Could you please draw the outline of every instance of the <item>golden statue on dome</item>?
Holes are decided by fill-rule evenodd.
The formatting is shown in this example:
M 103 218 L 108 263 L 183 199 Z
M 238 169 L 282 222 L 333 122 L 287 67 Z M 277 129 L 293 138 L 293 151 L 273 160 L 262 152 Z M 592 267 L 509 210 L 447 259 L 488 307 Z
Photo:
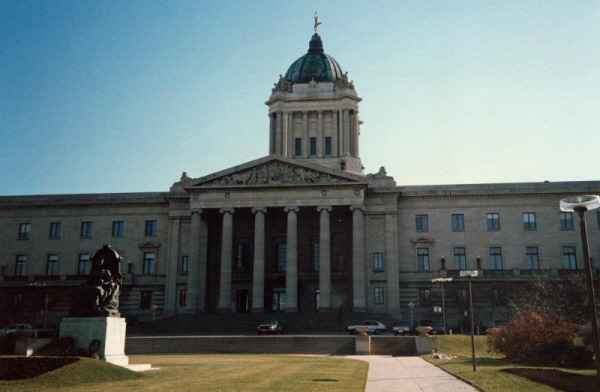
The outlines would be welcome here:
M 317 33 L 318 27 L 322 22 L 319 19 L 319 18 L 316 11 L 314 17 L 314 29 L 315 33 Z

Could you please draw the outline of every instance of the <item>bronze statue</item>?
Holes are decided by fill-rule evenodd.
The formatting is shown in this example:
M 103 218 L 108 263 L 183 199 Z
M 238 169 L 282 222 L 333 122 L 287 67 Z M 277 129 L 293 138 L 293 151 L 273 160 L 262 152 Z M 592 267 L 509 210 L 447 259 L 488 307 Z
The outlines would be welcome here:
M 76 298 L 70 310 L 69 315 L 75 317 L 120 317 L 119 308 L 119 297 L 121 290 L 123 276 L 120 271 L 120 266 L 122 259 L 117 252 L 107 245 L 105 245 L 95 253 L 92 259 L 92 266 L 91 271 L 85 283 L 78 287 Z

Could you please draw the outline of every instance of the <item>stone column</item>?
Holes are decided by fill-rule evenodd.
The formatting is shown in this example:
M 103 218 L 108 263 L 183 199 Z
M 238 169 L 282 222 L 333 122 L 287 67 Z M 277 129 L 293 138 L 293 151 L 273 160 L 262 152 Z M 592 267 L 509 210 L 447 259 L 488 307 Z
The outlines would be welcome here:
M 304 110 L 303 115 L 303 122 L 302 145 L 302 152 L 301 156 L 304 157 L 308 157 L 309 155 L 308 147 L 309 139 L 309 131 L 308 112 Z
M 208 246 L 208 226 L 206 221 L 201 219 L 200 222 L 200 253 L 199 257 L 198 280 L 197 306 L 199 311 L 202 312 L 205 310 L 206 302 L 206 293 L 207 271 L 207 260 L 208 256 L 207 252 Z
M 269 154 L 273 154 L 275 151 L 275 123 L 273 113 L 269 113 L 269 127 L 270 125 L 269 136 L 270 140 L 269 147 Z
M 339 132 L 338 121 L 338 112 L 332 110 L 332 156 L 335 157 L 339 156 L 339 147 L 338 136 Z
M 295 144 L 294 137 L 294 112 L 290 112 L 289 115 L 288 127 L 287 146 L 287 156 L 293 158 L 294 156 L 294 142 Z
M 349 154 L 350 152 L 350 117 L 349 112 L 348 110 L 344 110 L 344 128 L 343 132 L 344 136 L 344 145 L 343 150 L 344 154 Z
M 338 115 L 338 120 L 339 122 L 338 126 L 339 130 L 338 137 L 338 149 L 339 155 L 341 158 L 344 154 L 344 141 L 345 135 L 344 116 L 344 112 L 343 110 L 339 110 Z
M 287 232 L 286 255 L 286 312 L 298 312 L 297 284 L 298 275 L 297 270 L 297 213 L 300 209 L 297 207 L 286 207 L 285 210 L 287 213 Z
M 233 232 L 233 208 L 221 209 L 220 212 L 223 216 L 222 238 L 221 251 L 221 267 L 218 310 L 220 312 L 231 312 L 231 291 L 232 269 L 232 245 L 233 240 L 232 236 Z
M 354 137 L 354 156 L 358 158 L 359 156 L 360 158 L 359 140 L 360 130 L 360 122 L 358 114 L 358 111 L 355 111 L 355 116 Z
M 191 236 L 190 240 L 191 244 L 191 251 L 189 259 L 188 271 L 187 302 L 187 312 L 193 312 L 197 311 L 198 305 L 198 286 L 199 270 L 201 247 L 201 216 L 202 210 L 192 211 L 191 222 Z
M 252 296 L 252 311 L 255 313 L 264 313 L 264 290 L 265 268 L 265 218 L 266 208 L 253 208 L 252 211 L 255 215 L 254 251 L 253 283 Z
M 332 307 L 331 286 L 331 252 L 330 248 L 331 244 L 330 229 L 330 216 L 329 212 L 333 210 L 331 206 L 321 206 L 316 208 L 320 213 L 320 224 L 319 247 L 319 289 L 320 299 L 319 310 L 324 312 L 331 311 Z
M 282 154 L 281 147 L 281 141 L 283 130 L 283 113 L 281 112 L 277 112 L 276 128 L 275 153 L 278 154 Z
M 364 225 L 364 206 L 351 206 L 350 208 L 353 213 L 353 242 L 352 257 L 353 279 L 353 312 L 363 312 L 367 311 L 366 300 L 365 258 L 364 247 L 365 234 Z
M 288 119 L 289 117 L 287 112 L 284 112 L 282 121 L 283 123 L 281 134 L 281 144 L 280 142 L 281 148 L 281 155 L 286 156 L 287 156 L 287 143 L 288 129 L 289 123 Z
M 397 213 L 385 213 L 385 225 L 386 229 L 385 233 L 386 255 L 386 260 L 388 275 L 387 279 L 388 297 L 387 301 L 388 305 L 388 313 L 391 315 L 399 315 L 400 310 L 399 303 L 399 277 L 397 243 Z
M 324 156 L 324 139 L 323 118 L 323 111 L 319 109 L 318 113 L 317 124 L 317 157 L 321 158 L 322 157 Z
M 171 315 L 176 314 L 178 301 L 177 300 L 177 283 L 178 269 L 179 253 L 180 231 L 180 218 L 170 218 L 170 225 L 168 245 L 167 268 L 166 275 L 167 277 L 165 291 L 165 315 Z

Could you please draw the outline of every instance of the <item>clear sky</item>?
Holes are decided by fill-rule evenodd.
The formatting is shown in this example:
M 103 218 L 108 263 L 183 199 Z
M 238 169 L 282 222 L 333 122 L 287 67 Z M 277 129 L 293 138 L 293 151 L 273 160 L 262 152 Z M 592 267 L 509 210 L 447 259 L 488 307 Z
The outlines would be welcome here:
M 354 82 L 361 102 L 361 156 L 367 174 L 384 166 L 400 185 L 593 180 L 600 180 L 600 2 L 579 0 L 427 1 L 416 0 L 372 1 L 172 1 L 126 0 L 120 1 L 0 0 L 0 195 L 165 191 L 185 172 L 197 178 L 268 154 L 268 118 L 265 103 L 277 78 L 308 49 L 315 10 L 323 23 L 319 29 L 326 52 L 334 57 Z

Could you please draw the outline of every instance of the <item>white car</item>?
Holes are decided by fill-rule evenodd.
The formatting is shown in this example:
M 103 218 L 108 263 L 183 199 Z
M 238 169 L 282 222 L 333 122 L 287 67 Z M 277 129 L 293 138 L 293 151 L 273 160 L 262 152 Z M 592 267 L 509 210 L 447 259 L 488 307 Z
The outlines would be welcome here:
M 357 333 L 356 328 L 359 327 L 367 327 L 368 329 L 367 333 L 379 334 L 380 333 L 385 331 L 386 330 L 386 326 L 382 323 L 374 320 L 366 320 L 361 323 L 362 324 L 348 326 L 347 329 L 350 334 L 355 334 Z
M 33 329 L 31 325 L 29 324 L 12 324 L 0 329 L 0 336 L 8 336 L 12 335 L 18 331 L 21 330 L 31 330 Z

